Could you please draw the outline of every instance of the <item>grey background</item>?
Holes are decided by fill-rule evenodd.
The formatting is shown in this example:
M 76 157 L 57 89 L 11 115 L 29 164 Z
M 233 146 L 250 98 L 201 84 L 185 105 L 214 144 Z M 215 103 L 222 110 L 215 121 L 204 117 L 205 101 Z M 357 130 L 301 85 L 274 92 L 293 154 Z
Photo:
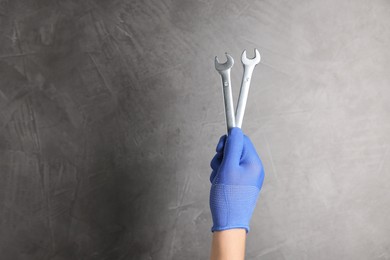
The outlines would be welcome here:
M 208 259 L 211 239 L 211 217 L 208 205 L 210 162 L 219 138 L 225 130 L 220 78 L 214 69 L 213 58 L 227 51 L 237 60 L 231 75 L 236 99 L 242 74 L 239 57 L 244 48 L 251 55 L 255 46 L 260 50 L 263 59 L 254 74 L 243 129 L 253 140 L 265 166 L 266 178 L 252 221 L 247 243 L 247 259 L 318 259 L 390 259 L 390 72 L 390 1 L 366 1 L 295 1 L 152 0 L 141 1 L 109 0 L 14 1 L 0 0 L 0 7 L 0 170 L 0 259 Z

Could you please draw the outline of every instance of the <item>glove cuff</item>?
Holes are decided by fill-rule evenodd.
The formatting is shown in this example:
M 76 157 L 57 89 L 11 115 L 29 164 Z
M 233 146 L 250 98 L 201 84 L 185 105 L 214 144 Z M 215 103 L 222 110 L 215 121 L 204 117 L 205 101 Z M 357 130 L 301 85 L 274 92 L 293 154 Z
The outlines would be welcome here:
M 210 205 L 213 221 L 212 232 L 226 230 L 228 229 L 241 228 L 245 229 L 248 234 L 249 230 L 249 223 L 255 207 L 260 189 L 255 186 L 223 185 L 225 184 L 214 184 L 211 186 L 210 197 Z

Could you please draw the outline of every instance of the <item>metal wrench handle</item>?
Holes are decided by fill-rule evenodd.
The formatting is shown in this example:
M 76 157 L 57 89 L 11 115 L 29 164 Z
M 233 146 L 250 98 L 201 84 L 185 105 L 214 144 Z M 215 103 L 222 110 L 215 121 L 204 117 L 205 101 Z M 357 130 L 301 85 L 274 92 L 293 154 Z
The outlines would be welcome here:
M 241 59 L 243 64 L 244 70 L 244 72 L 241 85 L 239 97 L 237 105 L 235 120 L 236 118 L 236 127 L 240 127 L 241 129 L 244 116 L 247 101 L 250 85 L 251 80 L 254 68 L 259 63 L 261 58 L 259 53 L 257 49 L 255 49 L 255 57 L 252 59 L 248 59 L 246 55 L 246 51 L 245 50 L 242 54 L 242 58 Z
M 221 76 L 222 80 L 222 84 L 224 103 L 226 120 L 227 128 L 227 132 L 229 132 L 229 129 L 234 127 L 235 125 L 235 118 L 233 101 L 231 84 L 230 75 L 230 71 L 234 64 L 234 60 L 229 54 L 225 53 L 227 60 L 225 63 L 220 64 L 217 57 L 215 57 L 215 67 Z
M 235 120 L 234 109 L 232 91 L 231 85 L 230 68 L 229 70 L 223 71 L 220 72 L 222 80 L 222 84 L 224 101 L 225 112 L 227 128 L 227 131 L 232 128 L 235 127 Z
M 242 127 L 242 124 L 246 107 L 247 100 L 249 91 L 252 74 L 255 66 L 248 66 L 244 65 L 244 75 L 243 75 L 241 87 L 236 111 L 236 126 L 240 128 Z

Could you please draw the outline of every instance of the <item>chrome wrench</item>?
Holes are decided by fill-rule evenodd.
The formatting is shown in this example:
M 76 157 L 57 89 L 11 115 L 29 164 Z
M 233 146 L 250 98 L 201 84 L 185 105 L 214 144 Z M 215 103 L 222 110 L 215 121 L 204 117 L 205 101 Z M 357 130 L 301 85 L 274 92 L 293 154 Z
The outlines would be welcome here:
M 245 111 L 248 96 L 250 85 L 252 74 L 254 69 L 256 65 L 260 62 L 261 58 L 259 51 L 255 48 L 255 57 L 252 59 L 248 59 L 246 53 L 246 49 L 242 54 L 241 60 L 244 68 L 244 72 L 242 80 L 240 92 L 236 110 L 235 121 L 235 126 L 241 128 Z
M 235 119 L 232 92 L 230 75 L 230 71 L 234 64 L 234 60 L 229 54 L 225 53 L 227 60 L 225 63 L 219 63 L 218 59 L 219 58 L 215 57 L 215 68 L 219 73 L 221 75 L 224 101 L 227 129 L 229 132 L 229 129 L 235 127 Z

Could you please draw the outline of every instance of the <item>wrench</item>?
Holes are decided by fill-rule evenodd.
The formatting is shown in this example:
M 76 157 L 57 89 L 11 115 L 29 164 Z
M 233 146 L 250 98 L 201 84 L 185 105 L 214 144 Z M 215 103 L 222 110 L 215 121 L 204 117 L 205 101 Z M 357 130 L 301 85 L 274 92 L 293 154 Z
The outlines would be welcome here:
M 248 59 L 246 53 L 246 49 L 242 54 L 241 60 L 244 68 L 244 72 L 241 85 L 239 97 L 237 106 L 235 120 L 236 118 L 236 126 L 240 128 L 241 128 L 245 111 L 248 96 L 250 85 L 252 74 L 254 69 L 256 65 L 260 62 L 261 58 L 259 51 L 255 48 L 255 57 L 252 59 Z
M 234 64 L 234 60 L 229 54 L 225 53 L 227 60 L 225 63 L 219 63 L 217 56 L 215 58 L 215 68 L 219 73 L 221 75 L 224 101 L 226 121 L 228 131 L 235 126 L 235 119 L 232 92 L 230 75 L 230 71 Z

